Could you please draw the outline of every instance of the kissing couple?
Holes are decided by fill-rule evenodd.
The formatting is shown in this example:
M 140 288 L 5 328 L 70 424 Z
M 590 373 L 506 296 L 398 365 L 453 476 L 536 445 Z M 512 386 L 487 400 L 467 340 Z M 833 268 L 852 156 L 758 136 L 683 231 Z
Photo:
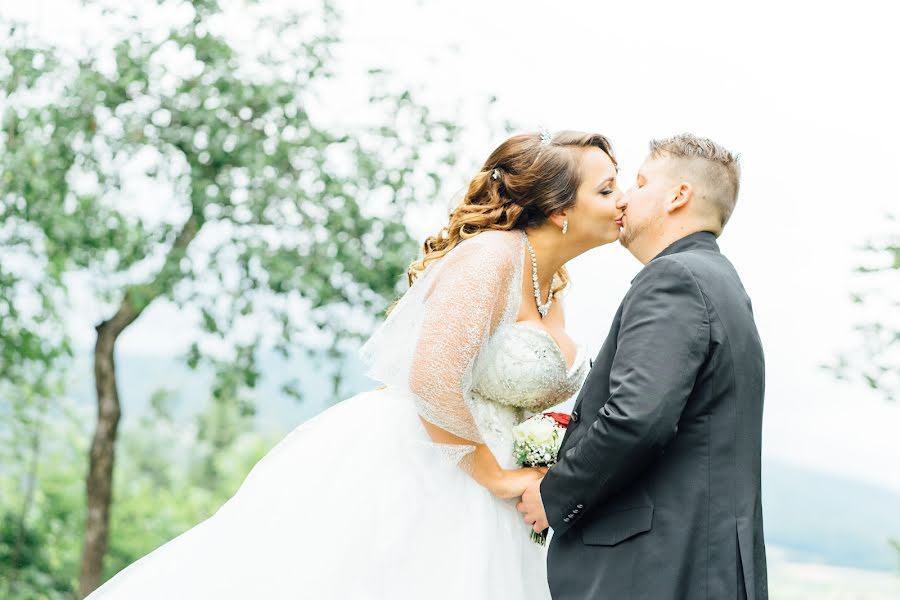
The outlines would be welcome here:
M 630 189 L 620 191 L 616 158 L 608 138 L 595 133 L 541 131 L 510 137 L 488 157 L 440 232 L 424 241 L 423 254 L 408 267 L 409 287 L 359 352 L 371 376 L 384 386 L 348 398 L 295 428 L 253 468 L 237 492 L 214 515 L 129 566 L 88 597 L 98 599 L 264 599 L 671 600 L 768 598 L 760 486 L 761 429 L 764 393 L 764 357 L 749 298 L 736 271 L 716 244 L 738 200 L 740 171 L 737 157 L 711 140 L 687 134 L 654 141 Z M 562 297 L 570 283 L 566 262 L 593 248 L 616 241 L 643 264 L 612 319 L 608 335 L 594 361 L 568 334 Z M 577 395 L 555 463 L 549 467 L 520 467 L 513 451 L 515 427 Z M 548 545 L 534 544 L 529 533 L 550 531 Z

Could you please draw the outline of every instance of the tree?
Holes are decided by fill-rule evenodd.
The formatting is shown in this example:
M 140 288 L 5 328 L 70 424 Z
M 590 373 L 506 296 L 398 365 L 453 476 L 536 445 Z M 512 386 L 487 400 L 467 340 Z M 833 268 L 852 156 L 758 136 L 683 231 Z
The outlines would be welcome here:
M 99 315 L 93 356 L 98 418 L 89 453 L 86 518 L 80 582 L 81 595 L 99 586 L 107 544 L 116 441 L 121 411 L 115 363 L 116 342 L 150 307 L 164 302 L 197 313 L 202 332 L 185 357 L 192 368 L 206 362 L 215 368 L 214 400 L 243 414 L 254 411 L 243 392 L 257 384 L 256 351 L 264 342 L 288 357 L 295 348 L 326 348 L 337 355 L 372 326 L 369 316 L 382 310 L 395 294 L 415 247 L 403 222 L 409 204 L 433 199 L 445 169 L 455 163 L 449 145 L 455 130 L 451 123 L 437 119 L 379 71 L 369 72 L 369 116 L 350 128 L 327 124 L 317 116 L 322 86 L 332 79 L 333 52 L 338 40 L 339 16 L 328 2 L 304 14 L 269 15 L 262 4 L 248 3 L 244 23 L 254 33 L 252 45 L 233 38 L 225 27 L 224 10 L 216 0 L 158 1 L 157 15 L 172 15 L 164 30 L 141 29 L 141 14 L 101 7 L 114 41 L 93 46 L 74 58 L 20 26 L 10 25 L 0 65 L 2 112 L 0 142 L 0 247 L 19 256 L 15 277 L 0 269 L 0 299 L 25 280 L 55 338 L 36 334 L 24 326 L 6 331 L 6 318 L 14 303 L 7 301 L 3 335 L 25 358 L 44 362 L 72 350 L 62 320 L 68 308 L 70 285 L 94 297 Z M 3 371 L 22 363 L 22 356 L 9 354 L 4 346 Z M 154 192 L 151 201 L 136 203 L 141 186 Z M 292 381 L 284 389 L 299 396 L 300 382 Z
M 851 301 L 860 308 L 864 318 L 856 327 L 860 344 L 854 351 L 842 353 L 833 365 L 824 365 L 840 379 L 860 380 L 883 396 L 887 401 L 894 401 L 900 396 L 900 295 L 900 236 L 896 227 L 896 217 L 887 214 L 886 221 L 891 228 L 890 233 L 868 240 L 861 249 L 864 257 L 855 270 L 860 277 L 859 288 L 851 294 Z
M 833 365 L 823 365 L 841 379 L 863 381 L 868 387 L 882 395 L 886 401 L 895 401 L 900 395 L 900 300 L 900 272 L 900 236 L 896 227 L 896 217 L 889 214 L 885 217 L 891 231 L 886 235 L 868 240 L 861 249 L 865 258 L 856 270 L 862 279 L 859 289 L 850 294 L 852 302 L 865 311 L 865 319 L 856 326 L 861 344 L 855 352 L 841 354 Z M 900 556 L 900 540 L 890 539 L 890 543 Z
M 81 534 L 86 499 L 80 492 L 87 463 L 87 440 L 89 436 L 89 408 L 64 394 L 53 396 L 53 402 L 24 402 L 33 389 L 20 388 L 18 405 L 27 412 L 0 430 L 0 461 L 4 466 L 0 487 L 0 595 L 4 600 L 71 599 L 77 593 Z M 213 514 L 236 490 L 253 464 L 277 441 L 250 429 L 234 436 L 234 442 L 223 447 L 218 440 L 203 439 L 195 423 L 177 418 L 176 396 L 161 391 L 153 395 L 152 409 L 135 421 L 125 422 L 118 441 L 114 498 L 110 518 L 111 535 L 104 566 L 104 577 L 110 576 L 157 547 Z M 215 480 L 204 481 L 196 473 L 205 471 L 210 456 L 217 462 Z M 5 389 L 3 399 L 17 395 Z

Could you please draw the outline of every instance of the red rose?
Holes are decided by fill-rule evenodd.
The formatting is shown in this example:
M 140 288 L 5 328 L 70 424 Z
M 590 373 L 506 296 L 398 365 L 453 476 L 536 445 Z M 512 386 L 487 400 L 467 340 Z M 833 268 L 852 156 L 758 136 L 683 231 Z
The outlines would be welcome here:
M 543 414 L 545 416 L 553 418 L 558 426 L 562 428 L 567 428 L 570 422 L 571 417 L 569 414 L 556 412 L 548 412 Z

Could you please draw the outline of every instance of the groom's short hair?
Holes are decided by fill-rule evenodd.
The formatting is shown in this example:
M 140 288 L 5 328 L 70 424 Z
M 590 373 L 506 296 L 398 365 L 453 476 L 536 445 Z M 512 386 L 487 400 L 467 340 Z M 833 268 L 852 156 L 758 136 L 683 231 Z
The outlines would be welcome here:
M 705 198 L 709 207 L 719 214 L 722 228 L 727 223 L 735 207 L 740 185 L 740 170 L 739 157 L 711 140 L 688 133 L 684 133 L 664 139 L 650 141 L 650 157 L 655 158 L 666 157 L 676 161 L 679 176 L 687 177 L 695 187 L 698 196 Z

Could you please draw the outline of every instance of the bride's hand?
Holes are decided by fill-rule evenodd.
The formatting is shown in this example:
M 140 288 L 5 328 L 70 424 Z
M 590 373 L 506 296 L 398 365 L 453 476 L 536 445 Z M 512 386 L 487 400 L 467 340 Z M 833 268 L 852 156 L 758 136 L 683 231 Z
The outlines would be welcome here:
M 532 467 L 508 470 L 501 467 L 486 444 L 477 444 L 474 451 L 465 457 L 461 465 L 472 477 L 477 482 L 498 498 L 511 499 L 520 497 L 531 483 L 541 479 L 549 469 L 545 467 Z M 440 441 L 433 434 L 431 438 Z
M 521 496 L 530 484 L 538 480 L 542 479 L 548 470 L 548 467 L 525 467 L 525 468 L 509 470 L 503 470 L 490 490 L 496 497 L 506 499 L 517 498 Z

